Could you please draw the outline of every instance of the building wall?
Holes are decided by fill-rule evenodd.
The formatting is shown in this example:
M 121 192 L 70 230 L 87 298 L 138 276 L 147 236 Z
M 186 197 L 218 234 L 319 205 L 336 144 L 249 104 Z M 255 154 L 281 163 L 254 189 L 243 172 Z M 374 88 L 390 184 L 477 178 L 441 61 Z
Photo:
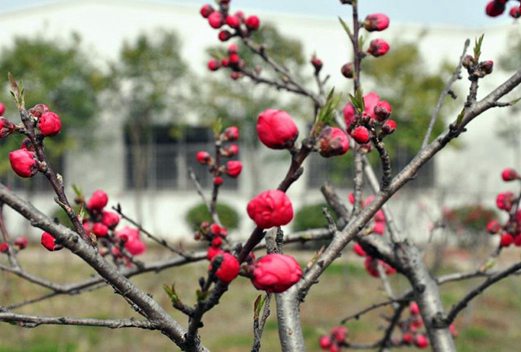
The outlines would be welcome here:
M 182 54 L 197 74 L 205 76 L 205 48 L 216 44 L 217 31 L 211 30 L 198 13 L 198 6 L 154 4 L 141 1 L 109 1 L 83 0 L 72 2 L 65 1 L 25 10 L 0 14 L 0 44 L 9 45 L 15 36 L 40 34 L 52 38 L 65 38 L 72 30 L 81 34 L 85 46 L 99 65 L 105 67 L 107 60 L 115 60 L 124 40 L 130 40 L 143 31 L 152 33 L 159 28 L 174 29 L 179 33 L 183 43 Z M 402 228 L 412 236 L 420 238 L 427 235 L 428 224 L 438 217 L 442 205 L 481 201 L 492 206 L 495 193 L 507 187 L 499 180 L 498 172 L 505 166 L 521 167 L 520 150 L 507 149 L 495 132 L 500 118 L 512 112 L 498 109 L 486 113 L 471 125 L 468 132 L 461 136 L 461 148 L 449 148 L 436 157 L 436 188 L 403 192 L 392 200 L 393 207 L 398 210 L 398 218 L 404 220 Z M 124 148 L 121 117 L 115 111 L 102 111 L 100 118 L 100 126 L 96 131 L 97 144 L 91 151 L 73 150 L 67 156 L 66 185 L 80 184 L 87 193 L 99 188 L 107 190 L 114 202 L 118 202 L 132 215 L 136 215 L 133 192 L 125 189 Z M 421 24 L 403 25 L 392 23 L 390 30 L 381 35 L 392 42 L 396 40 L 417 42 L 429 67 L 434 69 L 446 61 L 454 63 L 460 55 L 465 39 L 473 39 L 486 32 L 483 57 L 495 60 L 506 51 L 510 26 L 475 29 L 452 27 L 424 28 Z M 346 83 L 338 72 L 343 63 L 347 62 L 350 56 L 347 39 L 336 18 L 320 18 L 260 13 L 261 19 L 275 23 L 286 35 L 302 40 L 307 56 L 315 52 L 325 61 L 324 72 L 332 76 L 331 82 L 341 88 Z M 238 191 L 224 191 L 221 198 L 233 205 L 241 214 L 241 228 L 237 235 L 246 236 L 253 226 L 245 214 L 245 204 L 252 195 L 264 188 L 274 188 L 286 170 L 286 164 L 281 163 L 280 152 L 264 150 L 259 153 L 243 150 L 242 159 L 245 164 Z M 144 211 L 144 226 L 156 233 L 174 239 L 188 239 L 190 231 L 182 219 L 186 210 L 200 201 L 192 190 L 148 191 L 142 203 Z M 321 201 L 319 191 L 307 189 L 303 181 L 294 186 L 289 193 L 297 209 L 301 204 Z M 483 96 L 507 76 L 500 72 L 483 79 L 479 96 Z M 48 195 L 37 194 L 32 196 L 33 201 L 48 212 L 55 208 Z M 27 228 L 19 217 L 9 213 L 9 220 L 13 227 L 19 230 Z M 252 183 L 253 175 L 259 176 L 260 190 Z M 454 119 L 456 115 L 443 117 L 447 121 Z M 466 83 L 460 82 L 462 92 Z M 399 138 L 399 131 L 393 138 Z M 256 160 L 256 167 L 250 163 Z

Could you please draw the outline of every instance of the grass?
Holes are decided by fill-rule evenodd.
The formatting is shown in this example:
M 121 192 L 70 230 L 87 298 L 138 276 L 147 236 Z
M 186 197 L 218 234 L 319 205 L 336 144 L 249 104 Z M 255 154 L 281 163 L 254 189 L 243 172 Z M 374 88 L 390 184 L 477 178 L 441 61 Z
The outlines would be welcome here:
M 344 317 L 354 313 L 362 307 L 386 299 L 380 281 L 365 274 L 362 259 L 347 254 L 328 268 L 318 284 L 313 287 L 302 309 L 303 329 L 308 351 L 318 351 L 317 339 Z M 86 327 L 42 326 L 32 329 L 25 329 L 9 324 L 2 324 L 0 330 L 0 352 L 77 352 L 98 350 L 107 351 L 156 351 L 177 350 L 167 338 L 156 332 L 126 329 L 115 330 Z M 519 351 L 521 316 L 521 282 L 517 276 L 502 282 L 474 301 L 458 318 L 456 325 L 460 334 L 456 341 L 459 351 L 477 351 L 498 352 Z M 223 297 L 219 305 L 205 316 L 205 325 L 201 332 L 203 342 L 213 351 L 248 351 L 252 341 L 252 326 L 253 302 L 259 293 L 245 278 L 239 278 L 232 283 L 229 291 Z M 108 288 L 76 296 L 60 297 L 20 309 L 20 313 L 60 316 L 90 317 L 98 319 L 139 317 L 134 311 Z M 204 275 L 208 263 L 198 263 L 156 274 L 148 274 L 132 279 L 136 284 L 155 298 L 181 322 L 186 325 L 185 317 L 171 308 L 168 298 L 162 291 L 162 285 L 174 283 L 181 299 L 186 303 L 194 304 L 197 278 Z M 39 250 L 30 250 L 21 254 L 22 263 L 29 271 L 63 283 L 80 281 L 92 274 L 76 259 L 65 253 L 45 253 Z M 352 342 L 369 342 L 381 336 L 381 315 L 390 313 L 388 308 L 383 308 L 347 324 Z M 0 299 L 3 306 L 36 296 L 46 291 L 27 283 L 22 283 L 11 275 L 0 273 Z M 466 282 L 442 286 L 442 299 L 447 308 L 456 302 L 469 289 L 477 284 L 479 279 Z M 262 351 L 279 351 L 275 305 L 272 301 L 272 314 L 268 320 L 262 342 Z M 397 293 L 408 289 L 408 285 L 402 278 L 394 277 L 390 280 Z M 299 252 L 298 257 L 302 263 L 313 256 L 311 252 Z M 152 254 L 157 259 L 164 254 L 156 252 Z

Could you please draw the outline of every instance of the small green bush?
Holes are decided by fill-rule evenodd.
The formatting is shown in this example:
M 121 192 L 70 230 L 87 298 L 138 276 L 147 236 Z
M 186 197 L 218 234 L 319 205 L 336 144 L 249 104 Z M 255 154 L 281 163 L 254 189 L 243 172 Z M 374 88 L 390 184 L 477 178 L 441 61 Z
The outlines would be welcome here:
M 203 221 L 212 222 L 211 216 L 208 210 L 206 205 L 203 203 L 201 203 L 189 209 L 186 215 L 185 219 L 190 227 L 194 230 L 198 229 L 200 225 Z M 217 206 L 217 214 L 218 214 L 223 226 L 227 227 L 230 231 L 238 228 L 239 224 L 239 216 L 236 210 L 232 207 L 228 205 L 220 202 Z
M 332 209 L 324 203 L 320 203 L 318 204 L 306 205 L 296 211 L 292 227 L 293 231 L 302 231 L 310 229 L 320 228 L 324 228 L 328 226 L 327 221 L 322 211 L 323 207 L 327 208 L 335 221 L 337 220 L 336 215 Z

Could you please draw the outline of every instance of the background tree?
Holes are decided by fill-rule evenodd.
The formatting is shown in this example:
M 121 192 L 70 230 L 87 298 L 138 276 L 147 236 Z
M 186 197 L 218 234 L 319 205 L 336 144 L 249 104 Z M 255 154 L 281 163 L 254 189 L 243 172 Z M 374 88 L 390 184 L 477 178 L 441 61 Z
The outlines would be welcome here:
M 181 121 L 181 115 L 191 89 L 188 78 L 190 73 L 180 54 L 181 50 L 181 43 L 176 33 L 162 30 L 157 32 L 152 36 L 144 33 L 140 34 L 134 42 L 125 42 L 121 50 L 118 61 L 111 63 L 110 82 L 109 90 L 113 97 L 117 109 L 122 116 L 125 122 L 127 134 L 131 143 L 132 171 L 133 184 L 136 197 L 136 211 L 138 220 L 142 220 L 142 192 L 146 182 L 149 150 L 152 136 L 152 127 L 157 124 L 166 124 L 172 121 Z
M 59 114 L 63 122 L 64 132 L 49 142 L 49 149 L 50 157 L 55 160 L 61 156 L 68 149 L 75 146 L 75 143 L 86 143 L 93 133 L 82 133 L 83 129 L 92 123 L 98 110 L 98 93 L 104 88 L 105 82 L 104 76 L 93 64 L 90 60 L 91 56 L 84 52 L 81 46 L 81 37 L 75 33 L 68 38 L 60 41 L 39 36 L 35 37 L 16 37 L 12 45 L 2 49 L 0 56 L 0 74 L 4 79 L 10 71 L 18 81 L 23 81 L 24 87 L 32 93 L 27 98 L 26 105 L 30 107 L 43 102 L 49 105 L 51 109 Z M 9 151 L 19 147 L 21 138 L 2 139 L 0 150 L 0 172 L 6 173 L 9 167 L 7 155 Z M 6 115 L 14 118 L 18 113 L 6 83 L 0 93 L 0 101 L 5 102 L 7 106 Z

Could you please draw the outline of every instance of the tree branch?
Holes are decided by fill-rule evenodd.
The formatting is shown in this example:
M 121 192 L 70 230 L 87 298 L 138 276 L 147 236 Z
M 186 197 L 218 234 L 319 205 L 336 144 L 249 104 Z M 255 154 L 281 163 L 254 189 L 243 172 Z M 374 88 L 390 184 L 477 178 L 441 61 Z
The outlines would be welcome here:
M 151 330 L 156 330 L 157 328 L 152 322 L 144 320 L 129 319 L 119 320 L 105 320 L 82 318 L 60 317 L 49 317 L 18 314 L 7 312 L 0 312 L 0 321 L 15 323 L 21 327 L 32 328 L 42 325 L 64 325 L 85 326 L 102 327 L 114 329 L 127 328 L 135 328 Z

